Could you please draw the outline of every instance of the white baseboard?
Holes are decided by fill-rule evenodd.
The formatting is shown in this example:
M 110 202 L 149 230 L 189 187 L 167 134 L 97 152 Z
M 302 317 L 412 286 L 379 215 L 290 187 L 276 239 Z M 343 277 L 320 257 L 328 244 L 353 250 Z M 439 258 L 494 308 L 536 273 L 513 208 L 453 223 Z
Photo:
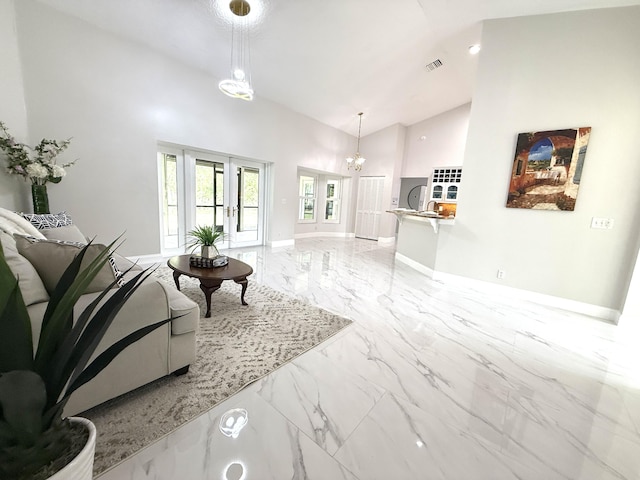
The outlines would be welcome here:
M 294 237 L 295 239 L 314 238 L 321 237 L 344 238 L 350 238 L 356 235 L 352 233 L 338 232 L 308 232 L 310 233 L 295 234 Z
M 475 290 L 492 294 L 496 294 L 533 302 L 539 304 L 586 315 L 594 317 L 616 324 L 618 323 L 620 316 L 620 311 L 609 308 L 568 299 L 517 288 L 499 285 L 493 283 L 456 275 L 440 272 L 433 272 L 432 279 L 448 284 L 468 287 Z
M 150 265 L 160 263 L 165 265 L 167 257 L 164 257 L 160 254 L 149 254 L 151 255 L 130 256 L 125 258 L 129 260 L 142 266 L 146 265 Z
M 426 275 L 431 278 L 433 278 L 435 273 L 432 269 L 397 252 L 395 254 L 395 258 L 399 261 L 405 264 Z
M 285 240 L 273 241 L 267 243 L 267 245 L 273 248 L 283 247 L 296 245 L 295 244 L 295 240 L 293 239 L 289 239 Z
M 504 286 L 467 277 L 435 271 L 397 252 L 394 258 L 435 280 L 446 284 L 471 288 L 478 291 L 520 299 L 543 305 L 557 308 L 594 317 L 616 324 L 620 323 L 621 315 L 618 310 L 568 299 L 512 287 Z

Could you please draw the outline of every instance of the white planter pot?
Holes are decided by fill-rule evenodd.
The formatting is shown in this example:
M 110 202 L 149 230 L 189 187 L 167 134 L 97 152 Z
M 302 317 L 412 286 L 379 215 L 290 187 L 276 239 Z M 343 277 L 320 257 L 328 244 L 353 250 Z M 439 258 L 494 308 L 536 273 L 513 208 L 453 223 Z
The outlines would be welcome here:
M 74 423 L 82 423 L 89 431 L 89 437 L 86 445 L 74 460 L 61 470 L 49 478 L 49 480 L 92 480 L 93 476 L 93 468 L 96 437 L 96 429 L 93 423 L 87 419 L 79 417 L 69 417 L 70 421 Z

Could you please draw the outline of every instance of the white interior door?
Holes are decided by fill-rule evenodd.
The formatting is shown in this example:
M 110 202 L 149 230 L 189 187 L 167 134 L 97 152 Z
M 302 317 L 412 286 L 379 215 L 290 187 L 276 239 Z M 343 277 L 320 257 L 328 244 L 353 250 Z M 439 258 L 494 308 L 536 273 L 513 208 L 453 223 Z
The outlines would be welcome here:
M 380 222 L 382 215 L 382 201 L 385 177 L 360 177 L 359 182 L 356 212 L 355 236 L 361 238 L 377 240 L 379 235 Z

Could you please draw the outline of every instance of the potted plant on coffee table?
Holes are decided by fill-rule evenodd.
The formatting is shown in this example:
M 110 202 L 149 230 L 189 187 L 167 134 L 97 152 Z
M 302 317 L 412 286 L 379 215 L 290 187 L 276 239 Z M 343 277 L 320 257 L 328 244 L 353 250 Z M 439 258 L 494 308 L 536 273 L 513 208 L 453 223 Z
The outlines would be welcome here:
M 193 250 L 200 245 L 201 253 L 201 257 L 206 258 L 214 258 L 219 255 L 219 253 L 215 245 L 218 242 L 224 239 L 224 233 L 213 226 L 208 225 L 198 226 L 189 232 L 190 241 L 188 245 Z
M 116 280 L 95 299 L 74 321 L 73 308 L 79 298 L 107 261 L 112 243 L 81 271 L 81 263 L 89 244 L 82 249 L 63 274 L 51 295 L 43 320 L 37 350 L 33 351 L 31 323 L 17 280 L 8 265 L 0 244 L 0 478 L 17 480 L 30 479 L 91 479 L 95 441 L 95 429 L 89 420 L 63 417 L 63 409 L 72 393 L 99 373 L 125 348 L 172 319 L 164 319 L 128 335 L 111 346 L 90 362 L 92 356 L 117 313 L 151 272 L 143 270 L 119 288 L 114 288 Z M 83 425 L 88 425 L 89 434 Z

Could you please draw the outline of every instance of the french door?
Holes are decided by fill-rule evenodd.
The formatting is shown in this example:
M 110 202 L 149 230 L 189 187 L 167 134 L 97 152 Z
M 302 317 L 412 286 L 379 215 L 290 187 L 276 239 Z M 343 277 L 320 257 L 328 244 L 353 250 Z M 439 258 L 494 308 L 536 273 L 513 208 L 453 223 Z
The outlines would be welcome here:
M 265 210 L 265 164 L 209 153 L 185 150 L 178 150 L 161 146 L 158 153 L 161 221 L 162 233 L 162 255 L 174 255 L 183 251 L 189 240 L 187 232 L 198 226 L 210 225 L 224 233 L 224 241 L 216 245 L 220 248 L 230 248 L 263 244 L 264 238 Z
M 219 246 L 231 248 L 263 244 L 264 228 L 264 201 L 265 173 L 263 164 L 236 158 L 198 152 L 186 151 L 185 155 L 187 171 L 193 172 L 193 178 L 187 180 L 192 186 L 193 195 L 189 195 L 188 200 L 192 202 L 187 208 L 186 221 L 189 229 L 199 225 L 214 225 L 216 229 L 224 233 L 224 242 Z

